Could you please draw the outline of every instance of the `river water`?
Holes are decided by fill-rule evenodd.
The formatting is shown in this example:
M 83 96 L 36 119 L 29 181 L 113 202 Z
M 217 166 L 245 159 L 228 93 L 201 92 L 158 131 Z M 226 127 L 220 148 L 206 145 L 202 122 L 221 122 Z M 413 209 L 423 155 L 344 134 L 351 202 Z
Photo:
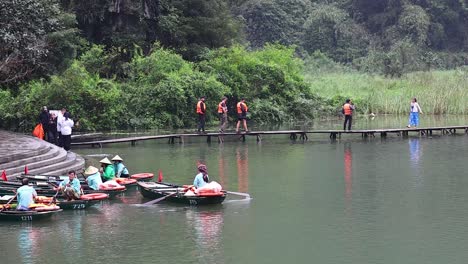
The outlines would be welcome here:
M 232 195 L 220 206 L 202 208 L 178 206 L 162 203 L 146 207 L 134 205 L 145 201 L 137 190 L 130 190 L 124 196 L 84 211 L 68 211 L 57 215 L 53 221 L 30 223 L 1 223 L 0 242 L 3 254 L 1 263 L 283 263 L 361 264 L 366 263 L 465 263 L 468 258 L 468 164 L 466 155 L 468 135 L 455 136 L 410 137 L 404 138 L 393 136 L 383 140 L 379 137 L 363 139 L 358 135 L 346 135 L 339 141 L 331 142 L 327 135 L 315 135 L 307 142 L 291 142 L 287 136 L 265 137 L 260 144 L 250 137 L 244 142 L 232 140 L 222 144 L 193 140 L 187 143 L 170 145 L 165 141 L 139 142 L 133 147 L 128 144 L 111 145 L 104 148 L 81 148 L 74 151 L 89 157 L 88 162 L 96 164 L 103 154 L 120 155 L 132 173 L 162 170 L 164 181 L 182 184 L 190 183 L 193 179 L 197 162 L 206 162 L 210 178 L 219 182 L 226 190 L 249 193 L 253 199 L 246 201 Z M 379 118 L 372 120 L 356 120 L 356 128 L 388 127 L 392 125 L 404 126 L 406 121 L 393 118 Z M 454 117 L 446 119 L 429 119 L 432 125 L 459 125 L 467 123 L 465 117 Z M 319 128 L 335 128 L 340 125 L 339 120 L 314 123 Z

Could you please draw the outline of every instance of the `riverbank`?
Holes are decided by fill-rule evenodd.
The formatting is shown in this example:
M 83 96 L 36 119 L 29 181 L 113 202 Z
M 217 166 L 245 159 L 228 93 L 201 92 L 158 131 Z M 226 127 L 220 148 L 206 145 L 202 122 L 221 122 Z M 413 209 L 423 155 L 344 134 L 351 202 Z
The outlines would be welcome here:
M 460 68 L 455 70 L 441 71 L 416 72 L 407 74 L 400 78 L 388 78 L 384 76 L 355 72 L 322 73 L 318 74 L 306 73 L 306 80 L 311 86 L 311 91 L 328 100 L 330 104 L 334 103 L 339 105 L 347 98 L 351 98 L 356 103 L 359 112 L 364 113 L 389 114 L 406 114 L 409 110 L 409 101 L 415 96 L 426 114 L 458 114 L 463 115 L 468 113 L 468 104 L 466 104 L 466 98 L 468 98 L 468 68 Z
M 31 136 L 0 130 L 0 171 L 5 170 L 8 180 L 15 180 L 15 178 L 24 172 L 26 165 L 30 174 L 39 174 L 64 175 L 70 170 L 82 171 L 85 164 L 84 159 L 79 155 L 72 152 L 68 152 L 61 148 L 47 142 Z

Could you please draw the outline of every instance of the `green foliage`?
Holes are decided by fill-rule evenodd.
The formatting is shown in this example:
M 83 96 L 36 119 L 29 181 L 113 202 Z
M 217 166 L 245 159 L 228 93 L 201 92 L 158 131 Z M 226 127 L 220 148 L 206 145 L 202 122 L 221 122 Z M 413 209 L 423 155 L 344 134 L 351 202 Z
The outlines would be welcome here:
M 0 2 L 0 85 L 12 86 L 22 81 L 27 80 L 34 76 L 48 74 L 61 67 L 67 66 L 70 58 L 74 58 L 76 50 L 80 44 L 80 40 L 74 27 L 74 17 L 62 11 L 57 0 L 5 0 Z M 56 59 L 59 55 L 61 59 Z

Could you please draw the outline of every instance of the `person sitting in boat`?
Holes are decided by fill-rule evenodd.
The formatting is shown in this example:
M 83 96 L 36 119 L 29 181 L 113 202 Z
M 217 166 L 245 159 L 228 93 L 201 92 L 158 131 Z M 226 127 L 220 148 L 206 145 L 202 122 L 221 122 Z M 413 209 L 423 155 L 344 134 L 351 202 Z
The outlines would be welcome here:
M 199 188 L 204 186 L 205 185 L 209 182 L 209 178 L 206 165 L 202 164 L 198 165 L 198 170 L 199 172 L 195 177 L 193 184 L 195 188 Z
M 77 179 L 76 174 L 74 170 L 72 170 L 68 172 L 68 174 L 69 178 L 62 181 L 59 186 L 59 189 L 67 199 L 68 201 L 75 200 L 79 200 L 81 195 L 81 185 L 79 180 Z
M 118 155 L 117 155 L 111 159 L 114 163 L 114 167 L 115 175 L 117 178 L 124 177 L 122 178 L 127 178 L 129 177 L 129 173 L 127 168 L 126 167 L 123 163 L 123 159 Z
M 89 166 L 85 171 L 84 173 L 86 177 L 86 182 L 87 182 L 89 187 L 94 190 L 99 190 L 99 185 L 103 183 L 102 182 L 101 176 L 98 169 L 97 168 L 93 166 Z
M 18 200 L 17 206 L 17 210 L 24 211 L 30 210 L 29 206 L 34 203 L 34 199 L 38 196 L 34 188 L 28 185 L 29 184 L 29 180 L 27 178 L 23 178 L 22 181 L 22 185 L 21 187 L 17 189 L 17 202 Z
M 110 160 L 106 157 L 100 161 L 101 165 L 100 171 L 102 174 L 102 176 L 103 182 L 114 179 L 115 175 L 114 167 Z

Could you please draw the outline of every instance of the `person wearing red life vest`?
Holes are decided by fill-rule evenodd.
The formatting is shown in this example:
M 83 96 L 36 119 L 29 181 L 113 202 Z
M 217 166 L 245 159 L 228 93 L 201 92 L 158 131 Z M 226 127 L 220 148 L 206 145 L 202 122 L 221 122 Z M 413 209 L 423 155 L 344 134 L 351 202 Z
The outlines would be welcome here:
M 205 119 L 206 109 L 205 100 L 205 96 L 202 96 L 198 102 L 197 104 L 196 111 L 197 115 L 198 113 L 198 130 L 199 134 L 201 132 L 205 133 Z
M 354 109 L 355 111 L 355 107 L 354 105 L 350 99 L 346 99 L 346 101 L 344 105 L 342 107 L 342 113 L 345 115 L 344 126 L 343 130 L 346 130 L 346 126 L 348 125 L 348 130 L 351 130 L 352 122 L 352 116 Z
M 227 112 L 228 112 L 226 103 L 227 99 L 228 98 L 224 96 L 221 101 L 218 105 L 218 109 L 217 111 L 219 116 L 220 124 L 219 132 L 222 133 L 224 133 L 227 120 Z
M 236 133 L 239 133 L 239 129 L 241 121 L 243 124 L 243 126 L 246 132 L 248 132 L 247 123 L 246 123 L 248 107 L 247 106 L 245 103 L 245 98 L 242 98 L 240 102 L 237 103 L 237 108 L 236 106 L 237 111 L 238 121 L 236 127 Z

